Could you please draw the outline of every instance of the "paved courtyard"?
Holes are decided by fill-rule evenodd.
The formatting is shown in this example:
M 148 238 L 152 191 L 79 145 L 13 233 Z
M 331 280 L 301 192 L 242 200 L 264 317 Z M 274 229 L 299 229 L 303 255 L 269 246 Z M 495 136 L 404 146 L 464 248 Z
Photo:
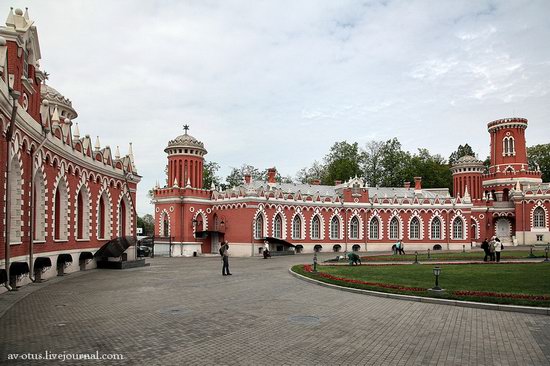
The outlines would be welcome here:
M 6 312 L 0 320 L 0 364 L 4 364 L 11 353 L 79 353 L 122 354 L 125 359 L 111 364 L 184 365 L 502 365 L 548 365 L 550 361 L 550 317 L 395 300 L 350 293 L 318 286 L 292 277 L 287 270 L 291 264 L 311 261 L 310 254 L 264 260 L 257 258 L 231 258 L 230 264 L 233 276 L 222 277 L 220 258 L 154 258 L 149 267 L 121 271 L 95 270 L 83 275 L 70 275 L 59 282 L 35 285 L 38 289 L 22 299 Z M 19 364 L 69 364 L 92 365 L 99 361 L 24 361 Z

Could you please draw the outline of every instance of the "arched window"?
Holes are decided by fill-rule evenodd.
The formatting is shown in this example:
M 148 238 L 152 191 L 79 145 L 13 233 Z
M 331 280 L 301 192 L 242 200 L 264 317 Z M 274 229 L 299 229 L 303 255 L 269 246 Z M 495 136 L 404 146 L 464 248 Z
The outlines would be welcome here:
M 161 219 L 162 224 L 161 229 L 162 227 L 161 236 L 164 237 L 169 237 L 170 235 L 170 230 L 169 217 L 167 213 L 165 212 L 163 212 L 162 217 L 162 221 Z
M 274 232 L 273 237 L 281 239 L 282 237 L 282 219 L 280 214 L 278 214 L 275 216 L 274 223 Z
M 440 240 L 441 238 L 441 220 L 437 217 L 436 217 L 432 220 L 431 225 L 431 239 L 434 240 Z
M 34 209 L 34 241 L 45 241 L 45 185 L 41 170 L 36 172 L 34 182 L 34 201 L 33 205 Z
M 534 209 L 533 214 L 533 227 L 536 228 L 545 228 L 546 226 L 546 215 L 544 210 L 542 207 L 538 207 Z
M 255 237 L 256 239 L 260 239 L 264 237 L 263 233 L 263 229 L 264 223 L 263 215 L 259 214 L 258 214 L 255 221 Z
M 301 219 L 299 215 L 296 215 L 293 220 L 292 227 L 292 235 L 293 239 L 301 239 L 301 230 L 302 224 Z
M 400 239 L 399 226 L 399 219 L 398 221 L 397 217 L 393 217 L 390 222 L 389 233 L 389 239 L 395 240 Z
M 129 234 L 127 231 L 127 224 L 128 220 L 127 213 L 127 207 L 124 199 L 123 197 L 119 203 L 118 216 L 118 236 L 123 237 Z
M 320 230 L 321 226 L 320 219 L 318 215 L 317 215 L 313 218 L 312 223 L 312 235 L 311 233 L 312 239 L 320 239 Z
M 79 191 L 77 196 L 76 209 L 76 239 L 89 239 L 89 217 L 90 213 L 89 206 L 89 194 L 85 186 L 82 186 Z
M 103 192 L 100 197 L 98 206 L 97 223 L 97 231 L 99 239 L 111 239 L 111 214 L 110 216 L 111 208 L 111 204 L 106 192 Z
M 19 161 L 15 155 L 11 161 L 9 168 L 10 172 L 9 181 L 10 207 L 9 208 L 10 220 L 9 242 L 12 243 L 21 243 L 21 229 L 22 223 L 21 219 L 22 213 L 22 184 L 21 171 Z
M 359 221 L 357 217 L 355 216 L 351 219 L 350 224 L 350 238 L 353 239 L 359 239 Z
M 418 218 L 417 217 L 413 217 L 410 223 L 409 234 L 409 238 L 412 239 L 420 239 L 420 223 Z
M 68 205 L 67 190 L 64 180 L 60 179 L 55 192 L 54 203 L 55 214 L 54 217 L 54 240 L 67 240 L 67 236 L 68 232 L 67 227 Z
M 339 232 L 340 220 L 338 219 L 339 218 L 335 216 L 331 219 L 330 228 L 330 238 L 333 239 L 339 239 L 340 237 Z
M 503 142 L 503 155 L 508 156 L 515 155 L 515 142 L 513 137 L 511 136 L 507 136 L 509 137 L 504 137 Z
M 458 240 L 460 240 L 464 238 L 463 224 L 463 220 L 458 217 L 454 219 L 453 224 L 453 239 Z
M 375 217 L 371 219 L 369 226 L 369 235 L 370 239 L 379 239 L 379 226 L 380 224 L 378 218 Z

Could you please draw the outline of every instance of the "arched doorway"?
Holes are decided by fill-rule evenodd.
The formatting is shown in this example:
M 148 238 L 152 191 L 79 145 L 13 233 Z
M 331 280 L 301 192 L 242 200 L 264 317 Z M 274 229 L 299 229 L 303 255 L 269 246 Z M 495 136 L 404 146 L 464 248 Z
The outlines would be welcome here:
M 512 227 L 511 222 L 508 218 L 501 217 L 496 220 L 495 225 L 495 233 L 496 235 L 501 241 L 506 240 L 511 240 L 512 231 L 511 228 Z
M 303 246 L 299 244 L 297 246 L 296 244 L 295 250 L 297 254 L 302 253 L 303 249 Z
M 318 244 L 314 246 L 314 250 L 315 252 L 319 252 L 322 251 L 322 245 Z
M 357 252 L 360 251 L 361 247 L 360 245 L 356 244 L 354 246 L 353 244 L 352 250 L 353 252 Z
M 341 250 L 341 245 L 337 244 L 333 246 L 333 251 L 336 252 L 340 252 Z

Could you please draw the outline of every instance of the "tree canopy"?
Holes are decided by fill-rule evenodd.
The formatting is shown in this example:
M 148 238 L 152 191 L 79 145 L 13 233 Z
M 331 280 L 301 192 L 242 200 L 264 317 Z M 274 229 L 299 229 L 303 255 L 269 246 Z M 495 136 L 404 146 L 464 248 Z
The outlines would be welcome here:
M 529 147 L 527 149 L 528 158 L 529 162 L 529 168 L 532 170 L 539 168 L 542 173 L 542 178 L 544 182 L 550 182 L 550 143 L 548 144 L 540 144 Z

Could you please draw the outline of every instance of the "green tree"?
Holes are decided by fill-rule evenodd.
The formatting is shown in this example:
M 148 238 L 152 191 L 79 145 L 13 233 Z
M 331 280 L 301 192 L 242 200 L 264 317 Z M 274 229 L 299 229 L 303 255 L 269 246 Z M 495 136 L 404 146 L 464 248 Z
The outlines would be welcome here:
M 366 142 L 365 148 L 362 153 L 361 160 L 361 167 L 364 173 L 364 175 L 369 185 L 374 187 L 380 185 L 382 181 L 383 172 L 381 167 L 382 159 L 382 150 L 384 146 L 384 141 L 373 141 Z
M 401 187 L 406 179 L 407 181 L 407 173 L 406 169 L 409 163 L 410 158 L 410 154 L 401 149 L 401 144 L 396 137 L 385 142 L 381 149 L 381 154 L 380 167 L 382 171 L 382 175 L 380 181 L 381 186 L 390 187 Z
M 219 186 L 221 182 L 220 181 L 220 177 L 216 174 L 220 167 L 218 163 L 210 161 L 205 163 L 203 166 L 203 188 L 208 189 L 210 189 L 213 183 L 215 186 Z
M 150 236 L 154 234 L 154 220 L 153 216 L 149 214 L 146 214 L 142 217 L 137 216 L 137 227 L 143 229 L 143 233 L 142 235 Z
M 344 181 L 354 177 L 355 176 L 361 176 L 362 172 L 360 166 L 360 159 L 361 155 L 357 143 L 350 144 L 345 141 L 340 142 L 336 142 L 331 148 L 330 152 L 325 157 L 326 174 L 322 178 L 323 184 L 330 185 L 334 184 L 334 180 L 339 180 Z
M 449 160 L 449 165 L 452 165 L 451 166 L 457 162 L 461 157 L 466 156 L 473 156 L 475 157 L 476 155 L 470 145 L 466 143 L 465 145 L 459 145 L 459 146 L 456 151 L 455 151 L 450 155 Z
M 326 173 L 326 167 L 321 163 L 315 160 L 311 167 L 305 167 L 298 171 L 296 175 L 296 181 L 305 184 L 310 184 L 314 180 L 318 180 L 322 181 Z
M 540 144 L 532 146 L 527 148 L 528 159 L 529 163 L 529 168 L 532 170 L 536 170 L 538 167 L 542 173 L 542 177 L 543 181 L 548 182 L 550 181 L 550 143 L 548 144 Z
M 244 177 L 247 173 L 251 175 L 252 179 L 259 180 L 263 180 L 263 174 L 260 170 L 253 166 L 248 164 L 244 164 L 239 168 L 235 168 L 233 167 L 230 173 L 226 178 L 227 187 L 234 187 L 242 185 L 244 181 Z
M 411 156 L 405 169 L 407 178 L 408 181 L 413 182 L 414 177 L 417 176 L 422 177 L 422 188 L 452 188 L 452 174 L 447 163 L 443 157 L 439 154 L 431 155 L 427 149 L 418 149 L 418 153 Z

